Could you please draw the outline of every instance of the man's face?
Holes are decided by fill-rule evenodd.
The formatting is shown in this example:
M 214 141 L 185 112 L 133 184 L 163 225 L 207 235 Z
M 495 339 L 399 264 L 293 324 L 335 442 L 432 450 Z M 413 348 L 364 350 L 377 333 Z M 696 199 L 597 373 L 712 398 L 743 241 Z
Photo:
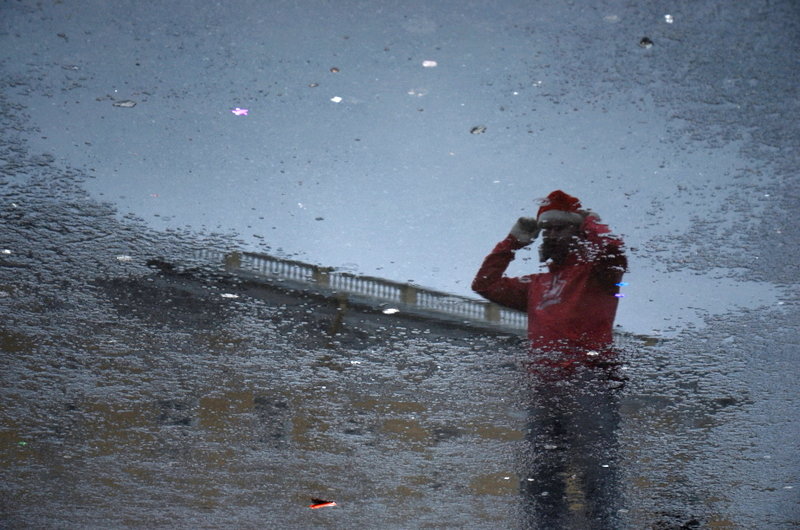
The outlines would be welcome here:
M 577 224 L 554 221 L 544 221 L 540 223 L 542 239 L 542 244 L 540 250 L 540 260 L 543 262 L 552 259 L 555 263 L 563 262 L 578 240 L 580 230 Z

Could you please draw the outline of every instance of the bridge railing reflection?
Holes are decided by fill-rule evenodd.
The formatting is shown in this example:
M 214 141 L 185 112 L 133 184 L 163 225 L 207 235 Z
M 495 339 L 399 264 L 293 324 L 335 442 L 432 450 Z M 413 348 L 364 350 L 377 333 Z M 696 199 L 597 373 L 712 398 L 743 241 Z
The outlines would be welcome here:
M 414 284 L 398 282 L 370 276 L 360 275 L 294 260 L 280 258 L 266 254 L 247 252 L 225 252 L 203 249 L 196 252 L 195 257 L 203 261 L 221 264 L 227 272 L 252 278 L 261 279 L 266 282 L 287 283 L 326 294 L 351 295 L 374 302 L 376 306 L 391 304 L 399 306 L 403 311 L 428 315 L 438 315 L 449 318 L 456 318 L 502 328 L 514 333 L 523 333 L 527 325 L 527 317 L 525 313 L 508 309 L 490 302 L 425 288 Z

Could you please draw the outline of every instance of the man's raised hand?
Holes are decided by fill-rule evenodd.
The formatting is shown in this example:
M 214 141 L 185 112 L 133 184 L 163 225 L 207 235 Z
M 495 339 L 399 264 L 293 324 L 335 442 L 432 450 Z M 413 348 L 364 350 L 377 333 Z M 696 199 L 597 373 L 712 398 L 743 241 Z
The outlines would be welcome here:
M 530 217 L 521 217 L 516 221 L 509 234 L 514 237 L 521 245 L 527 245 L 533 242 L 539 234 L 540 229 L 536 218 Z

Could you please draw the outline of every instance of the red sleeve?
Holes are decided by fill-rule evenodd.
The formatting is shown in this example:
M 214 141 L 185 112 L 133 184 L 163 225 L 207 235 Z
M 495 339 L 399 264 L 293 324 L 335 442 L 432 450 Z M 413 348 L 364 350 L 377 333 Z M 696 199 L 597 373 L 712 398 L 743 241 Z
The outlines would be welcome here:
M 518 278 L 511 278 L 503 276 L 509 264 L 515 258 L 514 251 L 521 248 L 519 244 L 513 236 L 508 236 L 505 240 L 501 241 L 484 260 L 472 283 L 472 290 L 491 301 L 510 308 L 522 311 L 527 311 L 528 283 L 522 281 Z
M 599 219 L 593 216 L 588 216 L 584 221 L 582 227 L 589 243 L 589 252 L 594 263 L 594 274 L 602 283 L 613 284 L 620 282 L 623 274 L 627 269 L 627 260 L 624 250 L 624 243 L 619 237 L 612 235 L 609 227 L 599 222 Z

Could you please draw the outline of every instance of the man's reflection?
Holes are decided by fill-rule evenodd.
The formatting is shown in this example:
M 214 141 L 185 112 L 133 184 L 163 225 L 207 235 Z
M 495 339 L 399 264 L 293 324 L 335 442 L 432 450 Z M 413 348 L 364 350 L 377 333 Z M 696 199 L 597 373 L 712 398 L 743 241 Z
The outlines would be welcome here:
M 608 529 L 617 527 L 616 518 L 620 503 L 618 482 L 616 430 L 619 424 L 619 394 L 622 382 L 614 362 L 571 362 L 562 353 L 542 354 L 549 361 L 531 363 L 527 430 L 520 474 L 525 528 L 557 529 L 562 528 L 589 528 Z
M 620 295 L 619 289 L 627 264 L 621 239 L 612 235 L 596 214 L 584 209 L 577 198 L 556 189 L 540 202 L 536 217 L 519 217 L 506 238 L 498 244 L 484 260 L 471 285 L 474 291 L 491 301 L 527 313 L 530 348 L 531 383 L 528 446 L 523 483 L 527 526 L 538 528 L 613 528 L 617 490 L 615 457 L 616 445 L 615 431 L 619 422 L 617 391 L 619 381 L 615 373 L 616 355 L 611 348 L 612 330 Z M 546 271 L 519 277 L 507 277 L 504 273 L 518 250 L 531 244 L 541 234 L 540 261 L 546 265 Z
M 528 313 L 528 337 L 533 347 L 565 347 L 596 351 L 612 343 L 612 329 L 620 295 L 619 288 L 627 263 L 620 238 L 610 235 L 610 230 L 594 212 L 583 210 L 579 200 L 557 189 L 541 202 L 536 217 L 520 217 L 507 235 L 484 260 L 472 283 L 473 290 L 490 301 Z M 505 277 L 504 273 L 518 250 L 531 244 L 541 232 L 540 260 L 547 266 L 548 271 L 519 277 Z

